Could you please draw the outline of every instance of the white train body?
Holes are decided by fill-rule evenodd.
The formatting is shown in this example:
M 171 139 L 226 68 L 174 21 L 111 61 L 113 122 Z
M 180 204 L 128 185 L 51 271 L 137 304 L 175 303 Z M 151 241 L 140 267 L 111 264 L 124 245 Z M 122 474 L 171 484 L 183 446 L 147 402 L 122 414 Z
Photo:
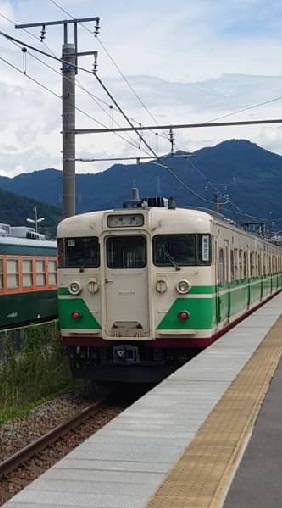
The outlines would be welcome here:
M 205 347 L 218 337 L 222 332 L 281 289 L 282 281 L 281 271 L 282 263 L 281 249 L 258 236 L 249 233 L 217 215 L 197 210 L 151 206 L 144 208 L 128 208 L 82 214 L 62 221 L 58 227 L 59 268 L 58 273 L 59 299 L 59 311 L 63 343 L 68 347 L 74 373 L 79 377 L 102 379 L 141 380 L 154 378 L 156 372 L 165 373 L 172 367 L 186 360 L 195 350 Z

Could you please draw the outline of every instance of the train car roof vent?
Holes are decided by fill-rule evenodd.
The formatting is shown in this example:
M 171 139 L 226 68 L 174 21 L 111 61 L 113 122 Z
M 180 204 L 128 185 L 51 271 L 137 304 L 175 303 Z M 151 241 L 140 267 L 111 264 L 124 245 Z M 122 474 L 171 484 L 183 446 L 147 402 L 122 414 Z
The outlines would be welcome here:
M 155 196 L 157 197 L 147 197 L 143 200 L 146 204 L 146 206 L 150 208 L 153 207 L 167 207 L 167 199 L 159 196 Z
M 155 197 L 148 197 L 144 198 L 143 202 L 147 204 L 145 205 L 150 208 L 151 207 L 164 207 L 170 209 L 175 209 L 176 207 L 175 202 L 173 197 L 168 198 L 157 196 Z
M 131 188 L 131 199 L 123 202 L 123 208 L 144 208 L 161 207 L 171 209 L 175 209 L 176 207 L 175 201 L 173 197 L 166 198 L 161 196 L 145 197 L 141 201 L 138 188 Z

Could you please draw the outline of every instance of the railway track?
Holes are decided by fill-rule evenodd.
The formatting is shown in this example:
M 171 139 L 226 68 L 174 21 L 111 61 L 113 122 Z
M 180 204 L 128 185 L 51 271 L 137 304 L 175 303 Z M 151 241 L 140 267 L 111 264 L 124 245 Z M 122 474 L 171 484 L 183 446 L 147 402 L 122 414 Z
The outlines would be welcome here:
M 129 396 L 111 393 L 106 397 L 91 404 L 67 420 L 4 460 L 0 464 L 0 507 L 17 493 L 43 473 L 87 438 L 105 425 L 136 400 L 140 395 L 134 397 L 131 392 Z

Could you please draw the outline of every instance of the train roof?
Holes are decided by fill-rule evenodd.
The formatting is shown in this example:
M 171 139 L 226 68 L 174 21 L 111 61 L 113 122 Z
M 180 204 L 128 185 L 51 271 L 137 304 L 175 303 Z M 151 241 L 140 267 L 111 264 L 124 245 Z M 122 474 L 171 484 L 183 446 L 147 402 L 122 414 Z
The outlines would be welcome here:
M 53 240 L 41 240 L 31 239 L 21 238 L 9 236 L 0 236 L 0 246 L 17 246 L 22 247 L 41 248 L 45 248 L 56 249 L 57 245 L 57 242 Z

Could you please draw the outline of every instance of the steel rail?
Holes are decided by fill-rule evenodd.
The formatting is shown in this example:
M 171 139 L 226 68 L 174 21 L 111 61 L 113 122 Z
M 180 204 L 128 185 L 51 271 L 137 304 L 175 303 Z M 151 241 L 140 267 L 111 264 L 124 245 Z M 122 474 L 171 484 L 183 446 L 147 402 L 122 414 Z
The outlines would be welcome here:
M 83 423 L 89 418 L 99 412 L 102 408 L 104 404 L 109 397 L 109 394 L 106 398 L 92 404 L 81 411 L 74 416 L 68 419 L 67 421 L 60 424 L 22 449 L 18 451 L 2 462 L 0 464 L 0 479 L 13 471 L 18 467 L 28 461 L 38 453 L 52 444 L 65 435 L 70 430 L 78 426 Z

